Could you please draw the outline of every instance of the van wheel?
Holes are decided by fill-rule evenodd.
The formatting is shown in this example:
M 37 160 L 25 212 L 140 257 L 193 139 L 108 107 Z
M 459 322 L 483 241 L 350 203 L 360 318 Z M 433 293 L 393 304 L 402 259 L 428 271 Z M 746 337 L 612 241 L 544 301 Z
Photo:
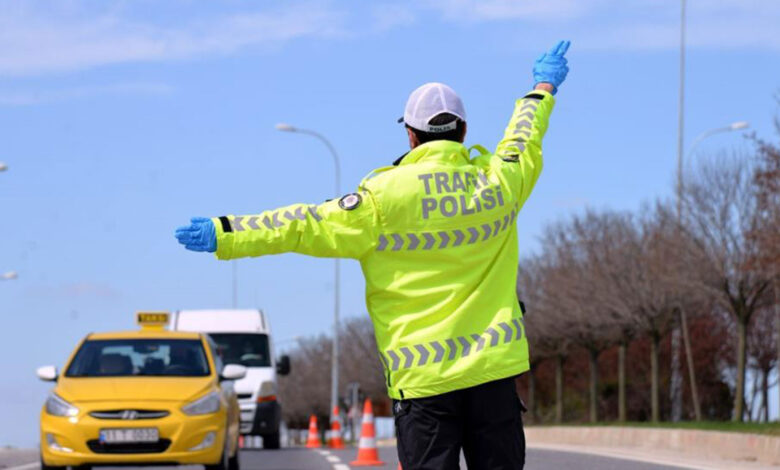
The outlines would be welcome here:
M 280 435 L 278 432 L 271 434 L 263 435 L 263 449 L 280 449 Z

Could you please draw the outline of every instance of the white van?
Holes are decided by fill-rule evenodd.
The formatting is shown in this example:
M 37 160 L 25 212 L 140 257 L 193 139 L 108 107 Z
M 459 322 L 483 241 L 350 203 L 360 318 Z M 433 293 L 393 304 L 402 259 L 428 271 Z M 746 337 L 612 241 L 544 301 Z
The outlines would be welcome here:
M 267 318 L 261 310 L 251 309 L 227 309 L 225 310 L 181 310 L 174 314 L 171 323 L 171 330 L 207 333 L 217 345 L 217 352 L 225 363 L 244 365 L 247 369 L 246 377 L 235 382 L 235 388 L 241 410 L 241 433 L 245 435 L 259 435 L 263 437 L 263 447 L 267 449 L 279 449 L 279 430 L 281 418 L 281 409 L 277 397 L 277 375 L 285 375 L 289 373 L 290 367 L 289 356 L 274 357 L 270 329 Z

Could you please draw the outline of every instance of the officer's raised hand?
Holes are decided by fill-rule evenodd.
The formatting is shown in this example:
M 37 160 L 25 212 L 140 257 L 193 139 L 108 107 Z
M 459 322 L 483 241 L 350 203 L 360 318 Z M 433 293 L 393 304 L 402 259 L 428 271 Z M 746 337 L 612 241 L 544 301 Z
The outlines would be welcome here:
M 542 54 L 535 62 L 533 69 L 533 73 L 535 86 L 541 83 L 547 83 L 552 85 L 552 94 L 556 93 L 558 88 L 565 80 L 569 70 L 567 60 L 564 56 L 572 42 L 565 40 L 561 40 L 547 52 Z
M 180 227 L 176 230 L 175 235 L 180 244 L 184 245 L 186 249 L 199 252 L 215 252 L 217 244 L 215 227 L 211 219 L 199 217 L 195 217 L 191 219 L 191 225 Z

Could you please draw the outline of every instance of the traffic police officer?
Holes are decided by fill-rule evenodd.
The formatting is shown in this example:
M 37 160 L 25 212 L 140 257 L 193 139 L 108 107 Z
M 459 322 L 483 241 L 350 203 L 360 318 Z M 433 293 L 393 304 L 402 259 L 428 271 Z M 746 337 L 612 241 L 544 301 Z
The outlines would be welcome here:
M 538 178 L 542 167 L 542 141 L 555 100 L 553 96 L 569 71 L 564 55 L 570 43 L 563 40 L 534 62 L 535 89 L 518 100 L 503 137 L 493 154 L 481 146 L 465 147 L 466 115 L 463 104 L 452 89 L 440 83 L 427 83 L 410 94 L 403 117 L 412 150 L 389 166 L 377 169 L 361 182 L 356 192 L 319 205 L 297 204 L 256 214 L 192 219 L 191 225 L 176 230 L 178 241 L 190 250 L 213 252 L 222 260 L 289 252 L 325 257 L 345 257 L 359 260 L 366 280 L 366 302 L 374 327 L 388 392 L 394 403 L 400 461 L 404 469 L 458 469 L 461 448 L 470 469 L 519 469 L 524 465 L 525 448 L 520 405 L 513 379 L 530 368 L 522 315 L 516 293 L 518 244 L 515 220 Z

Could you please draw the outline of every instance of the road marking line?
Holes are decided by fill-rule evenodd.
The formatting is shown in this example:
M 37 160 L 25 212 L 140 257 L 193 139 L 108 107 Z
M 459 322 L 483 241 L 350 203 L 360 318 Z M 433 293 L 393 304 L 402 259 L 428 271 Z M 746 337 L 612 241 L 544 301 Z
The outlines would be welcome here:
M 37 468 L 40 466 L 38 462 L 34 462 L 33 463 L 23 464 L 23 465 L 8 467 L 6 467 L 2 470 L 24 470 L 28 469 Z
M 334 470 L 350 470 L 349 466 L 341 462 L 340 458 L 336 455 L 331 455 L 331 452 L 326 450 L 319 449 L 315 451 L 325 457 L 327 461 L 331 463 Z M 8 469 L 2 469 L 5 470 L 10 470 Z

